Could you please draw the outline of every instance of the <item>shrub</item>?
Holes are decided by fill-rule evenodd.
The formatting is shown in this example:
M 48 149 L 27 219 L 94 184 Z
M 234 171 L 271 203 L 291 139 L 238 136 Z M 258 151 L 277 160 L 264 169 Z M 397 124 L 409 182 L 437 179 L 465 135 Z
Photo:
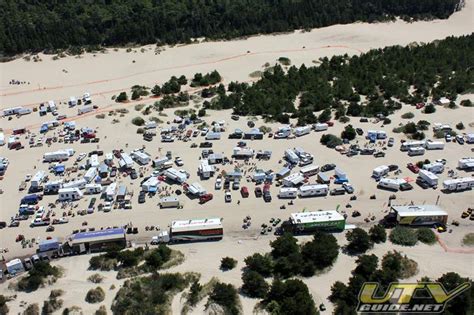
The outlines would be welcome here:
M 385 125 L 391 124 L 391 119 L 387 118 L 384 118 L 383 123 Z
M 357 135 L 355 129 L 351 126 L 353 125 L 347 125 L 341 133 L 341 138 L 351 140 L 355 139 L 356 135 Z
M 246 268 L 250 270 L 254 271 L 258 273 L 264 277 L 268 277 L 272 275 L 273 265 L 272 259 L 271 258 L 268 254 L 264 255 L 263 255 L 259 253 L 256 253 L 252 255 L 245 258 Z
M 462 244 L 466 246 L 474 246 L 474 233 L 468 233 L 463 237 Z
M 143 126 L 145 124 L 145 120 L 143 118 L 139 117 L 136 117 L 132 119 L 132 124 L 136 125 L 137 126 Z
M 460 123 L 456 124 L 456 129 L 460 130 L 464 130 L 465 128 L 464 124 L 462 122 L 458 122 Z
M 161 267 L 164 263 L 170 260 L 171 254 L 171 249 L 165 245 L 164 244 L 160 244 L 158 248 L 154 249 L 149 253 L 145 259 L 146 263 L 149 267 L 154 268 L 156 269 Z
M 306 263 L 309 263 L 313 265 L 315 270 L 320 270 L 326 268 L 330 266 L 334 263 L 338 256 L 339 252 L 339 246 L 336 239 L 333 235 L 318 231 L 314 235 L 313 240 L 304 244 L 301 249 L 302 255 Z M 308 266 L 304 269 L 308 272 L 305 272 L 305 276 L 311 276 L 311 268 L 307 270 Z
M 376 225 L 372 227 L 371 227 L 369 231 L 369 235 L 372 242 L 377 243 L 383 243 L 386 241 L 387 237 L 387 235 L 385 229 L 382 225 Z
M 279 61 L 282 65 L 287 66 L 291 65 L 291 60 L 289 58 L 285 57 L 279 57 L 278 59 L 278 63 Z
M 34 304 L 29 304 L 23 313 L 23 315 L 40 315 L 40 309 L 38 304 L 36 303 L 32 303 Z M 0 309 L 0 314 L 5 314 L 1 312 L 1 307 Z
M 137 111 L 141 111 L 145 106 L 145 104 L 138 104 L 134 106 L 134 109 Z
M 468 107 L 473 107 L 474 105 L 471 100 L 467 99 L 466 100 L 462 100 L 460 103 L 461 106 Z
M 56 290 L 51 290 L 50 294 L 49 299 L 55 299 L 63 295 L 64 293 L 64 291 L 60 289 L 54 289 Z
M 237 292 L 233 285 L 217 282 L 214 286 L 210 294 L 209 293 L 209 298 L 208 302 L 206 306 L 207 307 L 213 303 L 217 304 L 223 307 L 226 312 L 224 313 L 232 314 L 236 314 L 240 313 L 238 307 L 239 300 Z
M 63 300 L 59 299 L 51 299 L 44 301 L 41 314 L 51 314 L 58 310 L 62 307 L 63 303 Z
M 221 259 L 221 262 L 220 269 L 224 271 L 230 270 L 235 268 L 237 264 L 237 261 L 234 259 L 230 257 L 225 257 Z
M 86 302 L 91 303 L 98 303 L 102 302 L 105 298 L 105 292 L 101 287 L 97 287 L 94 289 L 90 289 L 87 293 L 85 299 Z
M 128 100 L 128 96 L 126 92 L 121 92 L 115 99 L 116 102 L 124 102 Z
M 330 134 L 323 134 L 320 141 L 321 143 L 329 148 L 334 148 L 337 146 L 342 144 L 342 140 L 338 137 L 334 135 Z
M 346 123 L 350 121 L 350 118 L 347 116 L 342 116 L 339 118 L 339 122 L 344 123 Z
M 431 114 L 436 112 L 436 109 L 434 105 L 433 104 L 429 104 L 425 107 L 424 112 L 426 114 Z
M 106 115 L 103 113 L 100 114 L 96 114 L 98 115 L 94 116 L 98 119 L 105 119 Z
M 7 314 L 9 313 L 9 309 L 6 303 L 7 303 L 8 300 L 7 299 L 4 295 L 0 295 L 0 314 Z M 35 314 L 39 314 L 39 309 L 38 307 L 38 312 Z
M 384 256 L 382 260 L 382 270 L 388 273 L 391 273 L 394 278 L 401 279 L 405 279 L 414 276 L 418 271 L 418 265 L 415 260 L 410 259 L 405 255 L 401 255 L 401 253 L 397 251 L 388 251 Z
M 199 301 L 199 295 L 203 288 L 201 284 L 200 285 L 198 281 L 194 281 L 196 282 L 193 282 L 190 288 L 187 302 L 192 306 L 195 306 Z
M 360 228 L 355 228 L 355 229 L 348 231 L 346 235 L 346 238 L 349 242 L 346 247 L 349 253 L 356 254 L 364 253 L 365 252 L 370 248 L 372 247 L 372 243 L 368 233 L 364 230 Z
M 137 128 L 137 134 L 144 134 L 145 133 L 145 129 L 143 128 Z
M 392 243 L 405 246 L 413 246 L 417 244 L 418 238 L 415 231 L 413 229 L 406 227 L 400 226 L 396 226 L 391 232 L 389 238 Z
M 310 293 L 308 288 L 304 282 L 298 279 L 291 279 L 284 282 L 277 280 L 274 281 L 267 296 L 262 303 L 270 314 L 289 315 L 299 314 L 314 315 L 318 314 L 314 301 Z
M 250 297 L 257 298 L 264 298 L 269 289 L 269 286 L 265 280 L 263 276 L 256 272 L 251 270 L 247 270 L 243 272 L 242 278 L 243 284 L 241 288 L 242 292 Z
M 28 291 L 26 292 L 37 290 L 44 282 L 46 278 L 51 276 L 56 277 L 60 276 L 60 270 L 56 267 L 52 266 L 47 262 L 37 262 L 29 272 L 27 276 L 22 278 L 18 283 L 19 290 L 24 291 Z
M 423 227 L 425 228 L 420 228 L 416 231 L 418 239 L 420 242 L 431 245 L 435 243 L 436 241 L 436 237 L 434 232 L 429 228 Z
M 104 279 L 104 277 L 97 273 L 95 273 L 88 277 L 88 281 L 89 281 L 96 284 L 101 283 Z
M 198 112 L 198 116 L 200 117 L 204 117 L 206 114 L 206 110 L 203 108 L 201 108 Z
M 103 305 L 101 305 L 98 310 L 95 311 L 94 315 L 107 315 L 107 311 L 105 306 Z
M 401 118 L 406 119 L 410 119 L 414 118 L 415 115 L 411 112 L 408 112 L 403 114 L 402 113 Z

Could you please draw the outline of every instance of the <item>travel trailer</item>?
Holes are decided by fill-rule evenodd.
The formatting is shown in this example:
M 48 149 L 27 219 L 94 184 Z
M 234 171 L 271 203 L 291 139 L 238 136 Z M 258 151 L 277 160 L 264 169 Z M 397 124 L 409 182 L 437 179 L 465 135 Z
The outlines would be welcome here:
M 426 141 L 422 141 L 424 140 L 420 141 L 407 141 L 402 143 L 400 149 L 402 151 L 408 151 L 410 148 L 425 147 L 426 143 Z
M 385 189 L 394 191 L 398 191 L 400 189 L 400 185 L 406 183 L 406 181 L 402 179 L 398 179 L 382 178 L 378 183 L 377 187 L 381 189 Z
M 180 206 L 180 202 L 178 198 L 173 196 L 167 196 L 169 197 L 164 197 L 160 199 L 159 205 L 161 209 L 166 208 L 177 208 Z
M 173 168 L 169 168 L 171 169 L 167 169 L 164 174 L 167 179 L 178 183 L 181 184 L 185 182 L 187 178 L 186 174 L 183 173 Z
M 300 169 L 300 173 L 305 177 L 308 177 L 316 175 L 319 171 L 319 166 L 317 165 L 309 165 Z
M 147 165 L 151 160 L 151 159 L 150 155 L 146 154 L 145 152 L 139 151 L 132 151 L 130 156 L 139 164 L 142 165 Z
M 474 158 L 463 158 L 458 161 L 458 169 L 463 170 L 473 170 L 474 168 Z
M 283 179 L 283 186 L 286 187 L 295 187 L 303 184 L 305 180 L 304 176 L 299 173 L 293 173 Z
M 382 177 L 389 173 L 389 167 L 385 165 L 381 165 L 373 169 L 372 176 L 372 177 L 377 179 Z
M 326 123 L 318 123 L 314 124 L 314 130 L 317 131 L 324 131 L 328 129 L 329 125 Z
M 291 131 L 291 127 L 289 126 L 282 126 L 284 127 L 279 127 L 277 131 L 274 135 L 274 138 L 277 139 L 283 139 L 288 138 L 289 135 L 290 137 Z
M 279 192 L 278 197 L 282 199 L 292 199 L 297 198 L 298 194 L 298 190 L 297 188 L 287 187 L 282 187 Z
M 125 153 L 122 153 L 120 158 L 119 163 L 120 168 L 127 169 L 128 169 L 132 168 L 134 164 L 133 159 L 130 157 L 131 156 Z
M 43 162 L 48 163 L 52 162 L 56 162 L 65 161 L 69 159 L 70 155 L 71 154 L 67 151 L 63 150 L 59 150 L 59 151 L 45 153 L 43 156 Z
M 428 150 L 443 150 L 445 145 L 445 143 L 440 141 L 426 141 L 425 148 Z
M 426 170 L 423 169 L 419 171 L 418 176 L 419 178 L 425 182 L 431 187 L 436 187 L 438 184 L 438 176 L 437 176 L 433 173 L 427 170 Z
M 286 151 L 285 149 L 285 159 L 289 162 L 293 164 L 298 164 L 300 160 L 298 156 L 295 152 L 295 151 L 291 149 L 287 149 Z
M 101 184 L 91 183 L 92 184 L 87 184 L 85 187 L 85 194 L 90 194 L 88 195 L 95 194 L 100 194 L 102 191 L 102 186 Z
M 324 184 L 316 184 L 312 185 L 304 185 L 300 187 L 299 188 L 299 196 L 302 198 L 308 197 L 325 196 L 328 194 L 329 189 L 328 185 Z
M 141 184 L 142 191 L 149 192 L 155 192 L 158 190 L 159 182 L 158 178 L 154 176 L 152 176 L 144 182 Z
M 466 177 L 462 178 L 445 180 L 443 183 L 443 188 L 445 191 L 452 192 L 457 192 L 467 190 L 471 190 L 474 186 L 474 178 L 472 177 Z
M 408 154 L 409 156 L 413 156 L 424 155 L 425 151 L 426 150 L 422 147 L 410 147 L 408 150 Z
M 81 199 L 83 196 L 82 192 L 78 189 L 80 188 L 61 188 L 58 192 L 58 200 L 61 201 L 73 201 Z
M 444 165 L 442 163 L 438 162 L 433 162 L 435 163 L 424 164 L 422 168 L 424 168 L 423 169 L 435 174 L 439 174 L 443 173 L 444 169 Z
M 294 129 L 294 135 L 298 137 L 303 136 L 309 134 L 311 130 L 311 126 L 305 126 L 303 127 L 298 127 Z
M 91 112 L 94 110 L 93 106 L 89 105 L 90 106 L 83 106 L 79 108 L 78 109 L 78 115 L 81 115 L 86 113 Z

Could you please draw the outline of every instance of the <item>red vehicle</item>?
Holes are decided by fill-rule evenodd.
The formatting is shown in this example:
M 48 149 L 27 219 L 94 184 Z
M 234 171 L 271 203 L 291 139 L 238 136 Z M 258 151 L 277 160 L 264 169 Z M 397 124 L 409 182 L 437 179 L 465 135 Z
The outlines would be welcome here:
M 334 122 L 333 121 L 329 121 L 325 123 L 329 124 L 327 125 L 330 127 L 334 126 Z
M 8 148 L 11 150 L 17 149 L 16 150 L 23 148 L 21 147 L 23 147 L 21 143 L 22 142 L 16 141 L 15 142 L 9 143 Z
M 416 165 L 412 163 L 408 163 L 407 166 L 408 169 L 412 171 L 412 172 L 416 174 L 419 173 L 419 167 Z
M 87 139 L 92 139 L 96 137 L 95 133 L 85 133 L 84 132 L 83 137 Z
M 26 133 L 26 128 L 17 128 L 13 129 L 13 135 L 17 135 Z
M 240 191 L 243 198 L 248 198 L 249 196 L 249 192 L 247 187 L 243 186 Z
M 207 194 L 201 195 L 199 198 L 201 204 L 203 204 L 213 199 L 213 194 L 209 193 Z
M 422 109 L 425 105 L 425 103 L 421 102 L 422 103 L 417 103 L 416 105 L 416 109 Z
M 188 131 L 187 129 L 186 135 L 187 137 L 191 137 L 193 132 L 190 128 Z
M 270 189 L 270 184 L 266 183 L 265 185 L 264 183 L 263 191 L 264 193 L 269 191 Z
M 259 198 L 261 197 L 263 193 L 262 194 L 262 189 L 259 187 L 255 187 L 255 188 L 254 192 L 256 197 Z

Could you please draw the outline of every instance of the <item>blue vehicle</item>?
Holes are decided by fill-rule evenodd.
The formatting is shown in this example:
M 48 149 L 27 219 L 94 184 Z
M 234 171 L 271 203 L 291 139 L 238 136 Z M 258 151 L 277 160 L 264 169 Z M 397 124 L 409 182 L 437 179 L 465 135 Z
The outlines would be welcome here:
M 35 194 L 31 194 L 26 196 L 21 199 L 21 204 L 26 204 L 30 205 L 37 204 L 40 199 L 41 201 L 41 197 L 40 196 Z

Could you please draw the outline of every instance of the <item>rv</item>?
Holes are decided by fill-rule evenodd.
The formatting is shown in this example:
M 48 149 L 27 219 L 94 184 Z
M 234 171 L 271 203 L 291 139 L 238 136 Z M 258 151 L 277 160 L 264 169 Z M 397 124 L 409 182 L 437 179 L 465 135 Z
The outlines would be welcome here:
M 61 151 L 58 151 L 46 153 L 43 156 L 43 162 L 47 163 L 51 162 L 64 161 L 68 160 L 69 156 L 70 156 L 69 152 L 63 150 L 59 150 Z
M 114 182 L 108 186 L 107 187 L 104 194 L 104 199 L 107 201 L 113 201 L 115 198 L 117 186 L 117 184 L 118 183 Z
M 159 181 L 157 177 L 156 178 L 154 175 L 141 184 L 142 191 L 149 192 L 156 192 L 158 188 L 159 184 Z
M 205 137 L 206 140 L 220 140 L 221 138 L 221 134 L 218 132 L 209 132 Z
M 305 178 L 299 173 L 293 173 L 283 179 L 283 186 L 286 187 L 295 187 L 303 184 L 305 180 Z
M 187 193 L 194 196 L 201 196 L 207 193 L 207 192 L 204 187 L 200 184 L 196 182 L 187 187 Z
M 87 184 L 85 187 L 85 194 L 100 194 L 102 191 L 102 185 L 100 184 L 90 183 L 92 184 Z
M 14 276 L 21 273 L 25 271 L 24 265 L 23 265 L 22 261 L 18 258 L 11 260 L 6 263 L 6 269 L 8 272 L 8 274 Z
M 328 124 L 326 123 L 318 123 L 314 124 L 314 130 L 317 131 L 324 131 L 328 129 Z
M 409 156 L 413 156 L 424 155 L 425 151 L 426 150 L 422 147 L 410 147 L 408 150 L 408 154 Z
M 209 218 L 207 219 L 184 220 L 176 221 L 172 221 L 169 231 L 161 231 L 158 236 L 154 236 L 152 239 L 151 244 L 170 243 L 193 241 L 206 241 L 221 240 L 223 236 L 222 218 Z
M 258 128 L 254 128 L 249 131 L 250 132 L 245 132 L 243 136 L 243 139 L 258 140 L 264 139 L 263 138 L 263 132 L 261 132 Z
M 444 169 L 444 165 L 443 164 L 438 162 L 433 162 L 435 163 L 425 164 L 423 165 L 423 169 L 435 174 L 439 174 L 443 173 Z
M 392 206 L 390 212 L 384 219 L 385 224 L 392 226 L 399 224 L 399 225 L 418 226 L 432 226 L 436 224 L 443 224 L 443 225 L 447 223 L 448 216 L 447 212 L 443 210 L 439 207 L 434 205 L 412 205 L 410 206 Z
M 86 172 L 84 176 L 83 177 L 86 182 L 89 183 L 97 176 L 97 168 L 95 167 L 90 167 Z
M 198 172 L 202 179 L 207 179 L 213 176 L 215 172 L 215 170 L 214 166 L 210 165 L 209 166 L 208 160 L 202 160 L 201 163 L 198 168 Z
M 81 199 L 83 196 L 82 192 L 77 188 L 61 188 L 58 192 L 58 200 L 61 201 L 73 201 Z
M 77 99 L 73 96 L 71 96 L 68 102 L 68 106 L 71 107 L 73 107 L 77 105 Z
M 219 153 L 212 153 L 214 154 L 210 154 L 207 159 L 209 164 L 218 164 L 223 163 L 224 159 L 224 158 L 223 154 Z
M 153 160 L 152 164 L 154 168 L 160 168 L 163 163 L 164 165 L 164 163 L 169 161 L 168 157 L 164 156 L 166 157 L 163 157 Z
M 133 160 L 128 154 L 124 153 L 122 153 L 120 158 L 119 163 L 120 168 L 127 169 L 128 169 L 132 168 L 134 164 Z
M 468 133 L 470 134 L 466 134 L 466 143 L 470 144 L 474 143 L 474 133 Z
M 303 136 L 309 134 L 311 130 L 311 126 L 305 126 L 303 127 L 298 127 L 294 129 L 294 135 L 298 137 Z
M 167 179 L 171 181 L 177 182 L 177 183 L 181 184 L 185 182 L 187 178 L 186 174 L 183 173 L 173 168 L 169 168 L 171 169 L 167 169 L 164 174 Z
M 246 158 L 244 159 L 251 158 L 254 156 L 254 150 L 247 148 L 236 147 L 233 149 L 233 153 L 232 157 L 237 159 Z
M 377 179 L 382 177 L 389 173 L 389 167 L 385 165 L 381 165 L 373 169 L 372 177 Z
M 52 181 L 47 182 L 44 186 L 44 189 L 43 193 L 47 195 L 56 194 L 57 194 L 60 188 L 62 188 L 63 179 L 60 180 Z
M 406 141 L 401 144 L 400 150 L 403 151 L 409 151 L 410 148 L 423 147 L 425 147 L 426 143 L 426 141 Z
M 319 172 L 317 178 L 317 182 L 321 184 L 329 184 L 330 182 L 330 177 L 327 173 Z
M 294 234 L 300 234 L 313 233 L 319 230 L 341 232 L 345 230 L 345 217 L 338 212 L 333 210 L 331 211 L 320 211 L 308 212 L 292 213 L 288 221 L 283 222 L 278 234 L 282 232 L 288 232 Z
M 291 133 L 291 127 L 289 126 L 282 126 L 284 127 L 279 127 L 277 131 L 274 136 L 275 139 L 283 139 L 289 137 Z
M 472 177 L 466 177 L 462 178 L 446 180 L 443 183 L 443 189 L 449 192 L 455 192 L 467 190 L 471 190 L 474 186 L 474 178 Z
M 133 151 L 132 153 L 131 151 L 131 156 L 138 164 L 142 165 L 146 165 L 151 161 L 151 157 L 147 154 L 141 151 Z
M 88 161 L 88 165 L 92 168 L 97 168 L 100 164 L 99 159 L 97 154 L 92 154 L 89 159 Z
M 63 184 L 63 188 L 73 188 L 84 189 L 87 183 L 87 181 L 86 180 L 82 178 L 83 179 L 77 179 Z
M 292 149 L 288 149 L 286 150 L 285 151 L 285 159 L 289 162 L 293 164 L 298 164 L 300 160 L 297 154 Z
M 317 165 L 309 165 L 300 169 L 300 173 L 305 177 L 308 177 L 316 175 L 319 171 L 319 166 Z
M 44 171 L 40 170 L 31 178 L 31 188 L 36 189 L 40 187 L 44 180 L 45 180 L 46 174 Z
M 86 105 L 91 104 L 92 100 L 91 102 L 91 97 L 90 93 L 87 92 L 83 94 L 82 100 L 85 106 Z
M 119 185 L 116 196 L 116 201 L 121 202 L 119 201 L 124 201 L 128 191 L 127 186 L 123 185 Z
M 91 112 L 94 110 L 93 106 L 87 105 L 89 106 L 85 106 L 78 108 L 78 115 L 81 115 L 86 113 Z
M 160 199 L 159 205 L 161 209 L 166 208 L 177 208 L 180 206 L 180 202 L 178 198 L 176 197 L 171 196 L 169 197 L 164 197 Z
M 425 148 L 428 150 L 443 150 L 445 145 L 445 143 L 440 141 L 426 141 Z
M 433 130 L 434 132 L 439 131 L 451 131 L 452 129 L 450 125 L 449 124 L 435 123 L 433 125 Z
M 382 178 L 378 183 L 377 187 L 380 189 L 385 189 L 394 191 L 398 191 L 400 189 L 400 185 L 404 183 L 406 183 L 406 181 L 402 179 L 398 179 Z
M 283 187 L 281 187 L 279 192 L 278 197 L 282 199 L 290 199 L 297 198 L 298 193 L 298 189 L 297 188 Z
M 8 108 L 3 110 L 2 112 L 2 116 L 7 116 L 16 115 L 24 108 L 20 107 L 14 107 L 12 108 Z
M 427 170 L 421 169 L 418 174 L 418 178 L 423 181 L 427 183 L 430 187 L 436 187 L 438 184 L 438 176 L 437 176 L 433 173 Z
M 291 171 L 289 168 L 285 167 L 283 168 L 279 171 L 276 173 L 276 177 L 277 179 L 281 179 L 289 175 Z
M 147 123 L 146 121 L 144 128 L 147 129 L 156 129 L 157 127 L 157 123 L 154 121 L 148 121 Z
M 325 184 L 315 184 L 313 185 L 304 185 L 300 187 L 299 188 L 299 196 L 302 198 L 308 197 L 325 196 L 328 194 L 329 187 Z
M 473 170 L 474 168 L 474 158 L 463 158 L 458 161 L 458 169 L 463 170 Z
M 5 144 L 5 137 L 4 133 L 0 131 L 0 146 L 6 145 Z

